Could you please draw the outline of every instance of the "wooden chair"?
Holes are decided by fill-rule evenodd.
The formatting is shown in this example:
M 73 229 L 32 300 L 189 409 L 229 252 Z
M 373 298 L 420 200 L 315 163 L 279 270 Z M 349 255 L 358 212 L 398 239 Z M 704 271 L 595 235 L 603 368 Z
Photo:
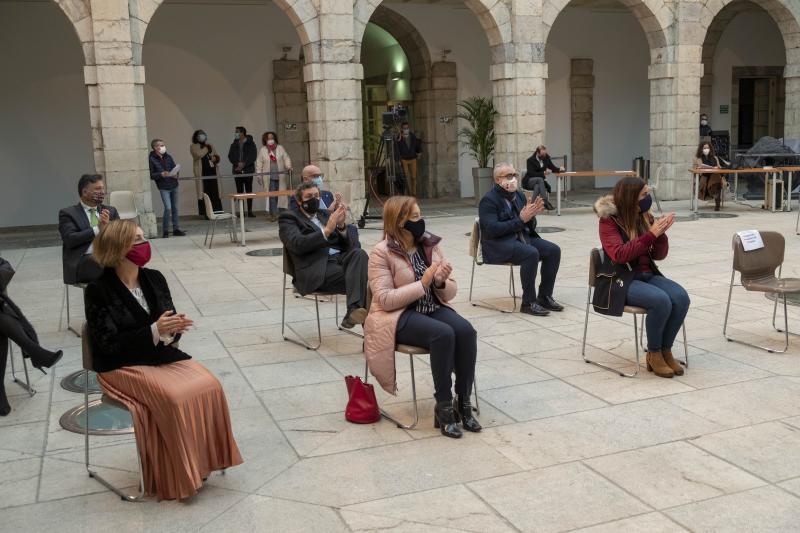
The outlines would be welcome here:
M 516 295 L 514 275 L 514 265 L 510 263 L 505 263 L 500 266 L 507 266 L 510 268 L 509 289 L 509 293 L 512 297 L 513 308 L 510 310 L 500 308 L 496 306 L 478 301 L 473 302 L 472 297 L 475 269 L 476 265 L 484 265 L 480 251 L 480 223 L 477 216 L 474 221 L 469 243 L 469 255 L 473 258 L 469 294 L 469 301 L 473 306 L 491 309 L 505 313 L 511 313 L 516 311 Z

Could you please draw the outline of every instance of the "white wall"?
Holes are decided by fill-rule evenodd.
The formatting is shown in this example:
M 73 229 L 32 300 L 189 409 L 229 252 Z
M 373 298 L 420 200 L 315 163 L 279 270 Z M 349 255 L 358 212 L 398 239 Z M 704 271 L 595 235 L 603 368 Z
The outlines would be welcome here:
M 713 130 L 730 130 L 732 111 L 731 106 L 732 72 L 733 66 L 785 66 L 785 54 L 783 40 L 778 27 L 768 13 L 762 11 L 742 13 L 736 16 L 728 25 L 720 38 L 714 57 L 712 95 L 712 113 L 709 119 Z M 719 114 L 719 105 L 729 105 L 728 114 Z M 756 39 L 742 39 L 745 35 L 759 37 Z
M 409 3 L 403 4 L 391 3 L 386 6 L 399 13 L 410 21 L 419 32 L 429 48 L 431 61 L 440 61 L 442 48 L 453 50 L 446 59 L 456 63 L 458 80 L 457 99 L 462 100 L 471 96 L 492 96 L 492 87 L 490 77 L 490 51 L 486 35 L 476 16 L 465 5 L 417 4 Z M 471 170 L 475 165 L 474 160 L 463 154 L 459 158 L 459 175 L 462 197 L 473 196 L 473 186 Z M 460 121 L 453 121 L 447 125 L 437 124 L 437 127 L 458 128 Z
M 282 56 L 282 45 L 293 46 L 288 58 L 297 60 L 300 50 L 299 39 L 288 17 L 271 1 L 262 5 L 228 4 L 164 4 L 157 10 L 145 35 L 143 57 L 146 74 L 145 99 L 148 138 L 163 138 L 169 152 L 182 167 L 182 176 L 192 176 L 192 161 L 189 151 L 192 132 L 197 129 L 204 129 L 222 158 L 221 173 L 231 174 L 231 166 L 226 159 L 236 125 L 245 126 L 260 148 L 262 132 L 276 129 L 272 75 L 272 61 Z M 181 186 L 180 213 L 197 214 L 195 184 L 184 182 Z M 164 208 L 157 191 L 153 186 L 153 204 L 159 216 Z M 232 180 L 224 180 L 224 192 L 233 192 L 235 188 Z M 257 201 L 257 209 L 263 210 L 264 204 Z M 227 199 L 223 197 L 223 207 L 228 207 Z
M 0 67 L 2 79 L 0 86 L 0 178 L 3 192 L 0 196 L 0 227 L 57 224 L 58 209 L 78 202 L 77 183 L 81 174 L 94 172 L 87 91 L 83 78 L 83 57 L 79 41 L 70 22 L 54 2 L 38 3 L 5 1 L 0 3 Z
M 572 58 L 593 59 L 595 81 L 594 98 L 593 167 L 601 170 L 630 169 L 632 159 L 637 156 L 649 157 L 649 83 L 648 79 L 649 49 L 645 35 L 637 19 L 630 12 L 615 11 L 607 12 L 578 8 L 567 8 L 557 19 L 549 34 L 546 52 L 549 76 L 546 85 L 546 114 L 545 142 L 551 155 L 571 155 L 570 118 L 570 62 Z M 595 180 L 595 187 L 611 187 L 617 180 L 613 177 L 602 177 Z

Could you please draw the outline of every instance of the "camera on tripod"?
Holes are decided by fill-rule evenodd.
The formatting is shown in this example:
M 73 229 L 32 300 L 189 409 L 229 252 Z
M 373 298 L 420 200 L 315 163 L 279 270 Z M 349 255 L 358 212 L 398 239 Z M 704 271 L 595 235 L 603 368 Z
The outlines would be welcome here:
M 408 113 L 408 109 L 401 104 L 397 104 L 390 107 L 389 111 L 382 113 L 382 125 L 384 132 L 399 127 L 400 124 L 407 119 Z

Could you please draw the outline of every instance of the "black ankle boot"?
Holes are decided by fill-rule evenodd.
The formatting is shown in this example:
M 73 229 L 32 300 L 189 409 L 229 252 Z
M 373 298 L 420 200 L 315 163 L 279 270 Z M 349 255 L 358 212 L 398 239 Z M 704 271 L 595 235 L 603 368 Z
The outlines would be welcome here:
M 479 432 L 483 429 L 478 420 L 473 415 L 472 407 L 470 401 L 470 397 L 458 395 L 453 402 L 455 420 L 461 422 L 463 429 L 472 432 Z
M 31 364 L 45 374 L 44 368 L 49 368 L 56 364 L 63 356 L 63 351 L 59 350 L 56 352 L 47 352 L 42 350 L 47 353 L 35 356 L 31 356 Z
M 434 413 L 434 428 L 440 428 L 442 435 L 453 438 L 462 438 L 462 433 L 456 421 L 454 414 L 453 405 L 451 400 L 436 402 Z
M 7 416 L 11 412 L 11 408 L 9 404 L 4 390 L 0 389 L 0 416 Z

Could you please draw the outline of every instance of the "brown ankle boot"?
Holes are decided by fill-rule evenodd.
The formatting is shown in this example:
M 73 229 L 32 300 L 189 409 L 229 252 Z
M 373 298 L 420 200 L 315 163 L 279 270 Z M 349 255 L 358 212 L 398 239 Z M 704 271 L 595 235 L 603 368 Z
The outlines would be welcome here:
M 666 364 L 671 368 L 675 375 L 681 376 L 685 373 L 681 365 L 674 358 L 671 349 L 662 349 L 663 358 Z
M 647 370 L 655 373 L 658 377 L 671 378 L 675 375 L 673 371 L 666 363 L 662 355 L 661 351 L 651 352 L 648 351 L 646 356 L 647 366 Z

